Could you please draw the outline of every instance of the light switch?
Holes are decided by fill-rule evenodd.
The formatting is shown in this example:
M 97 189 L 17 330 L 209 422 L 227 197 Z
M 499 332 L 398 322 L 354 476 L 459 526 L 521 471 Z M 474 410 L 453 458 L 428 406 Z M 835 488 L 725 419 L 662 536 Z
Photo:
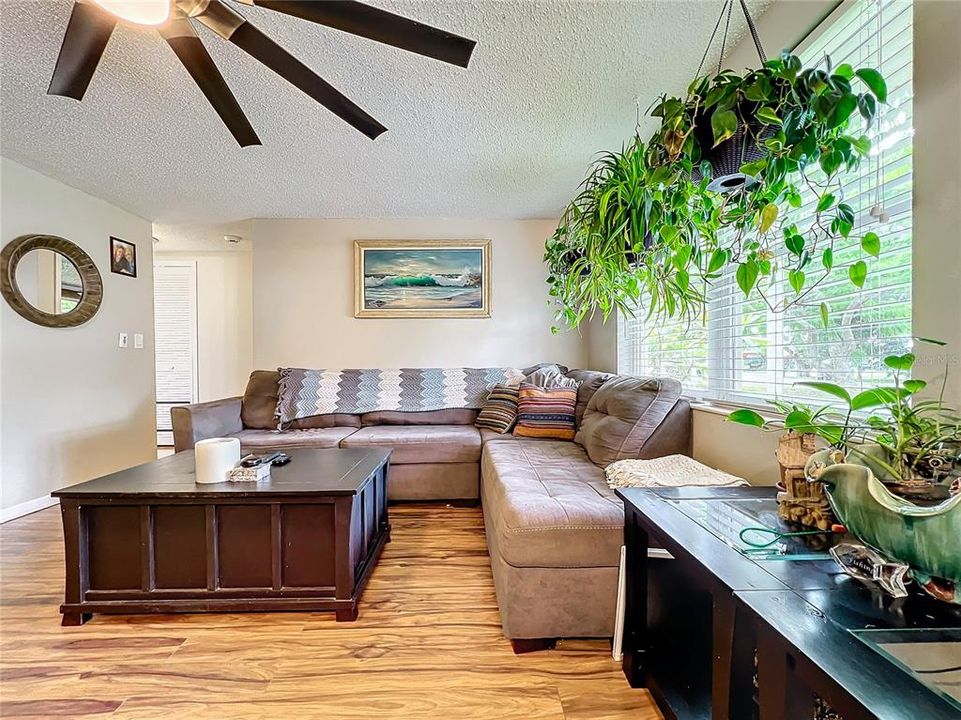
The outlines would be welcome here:
M 142 333 L 134 333 L 134 349 L 144 349 L 144 337 Z
M 124 332 L 120 332 L 118 338 L 118 347 L 123 349 L 128 347 L 128 334 Z

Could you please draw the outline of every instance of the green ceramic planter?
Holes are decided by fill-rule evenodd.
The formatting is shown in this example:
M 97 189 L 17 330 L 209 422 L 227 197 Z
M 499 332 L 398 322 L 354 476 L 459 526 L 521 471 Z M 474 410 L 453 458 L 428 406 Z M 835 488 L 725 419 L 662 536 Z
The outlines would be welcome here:
M 883 458 L 883 449 L 877 446 L 865 446 L 857 455 L 851 454 L 842 462 L 836 462 L 837 453 L 826 450 L 814 453 L 805 466 L 806 475 L 824 482 L 829 500 L 837 516 L 847 529 L 862 541 L 888 557 L 909 564 L 916 580 L 927 590 L 941 599 L 961 603 L 961 494 L 957 494 L 934 506 L 922 507 L 891 493 L 875 473 L 882 474 L 879 466 L 872 464 L 871 457 Z M 933 578 L 945 579 L 952 587 L 927 587 Z

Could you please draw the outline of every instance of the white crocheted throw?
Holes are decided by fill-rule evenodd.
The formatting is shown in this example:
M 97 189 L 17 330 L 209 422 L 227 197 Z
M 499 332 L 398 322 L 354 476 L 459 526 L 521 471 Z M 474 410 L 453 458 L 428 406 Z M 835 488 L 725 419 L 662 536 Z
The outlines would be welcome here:
M 661 487 L 704 486 L 727 487 L 749 485 L 745 480 L 709 467 L 689 457 L 682 455 L 672 455 L 649 460 L 626 459 L 614 462 L 605 469 L 608 485 L 613 488 L 624 487 Z

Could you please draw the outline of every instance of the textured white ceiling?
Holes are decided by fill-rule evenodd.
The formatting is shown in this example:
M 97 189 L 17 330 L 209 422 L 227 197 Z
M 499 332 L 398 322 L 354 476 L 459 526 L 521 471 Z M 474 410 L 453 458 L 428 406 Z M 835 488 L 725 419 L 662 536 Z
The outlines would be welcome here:
M 70 10 L 70 0 L 1 0 L 0 5 L 0 151 L 6 156 L 152 220 L 171 222 L 220 222 L 252 217 L 456 217 L 524 218 L 555 217 L 572 195 L 594 153 L 619 146 L 632 134 L 637 97 L 643 112 L 660 92 L 682 92 L 694 73 L 719 11 L 720 0 L 579 1 L 459 0 L 448 2 L 375 2 L 379 6 L 478 40 L 469 69 L 465 70 L 262 9 L 236 5 L 243 14 L 386 125 L 390 131 L 372 142 L 245 54 L 203 28 L 198 31 L 265 145 L 240 149 L 177 59 L 155 31 L 123 26 L 115 31 L 83 102 L 45 95 Z M 741 37 L 745 23 L 735 12 L 731 35 Z M 770 0 L 753 0 L 755 11 L 767 6 Z

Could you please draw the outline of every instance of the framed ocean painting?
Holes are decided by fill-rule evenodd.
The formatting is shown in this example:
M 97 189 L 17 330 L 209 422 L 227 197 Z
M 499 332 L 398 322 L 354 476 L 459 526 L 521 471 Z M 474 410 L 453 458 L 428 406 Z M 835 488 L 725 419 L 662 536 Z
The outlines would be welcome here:
M 490 240 L 425 240 L 419 241 L 355 240 L 355 316 L 380 318 L 425 317 L 490 317 Z

